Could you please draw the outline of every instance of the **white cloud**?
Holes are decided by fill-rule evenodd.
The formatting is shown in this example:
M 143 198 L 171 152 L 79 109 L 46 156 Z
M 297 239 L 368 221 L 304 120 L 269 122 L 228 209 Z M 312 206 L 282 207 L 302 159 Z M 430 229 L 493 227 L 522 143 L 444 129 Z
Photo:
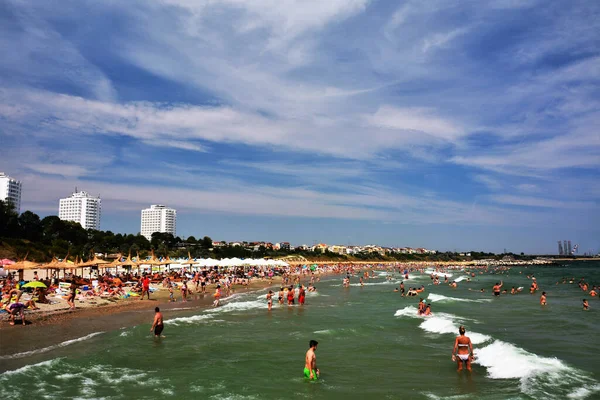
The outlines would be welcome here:
M 588 209 L 590 210 L 598 207 L 598 204 L 592 202 L 570 201 L 565 201 L 535 197 L 526 196 L 504 195 L 495 195 L 490 197 L 492 201 L 497 203 L 522 206 L 535 207 L 557 208 L 578 209 Z
M 447 119 L 437 116 L 434 110 L 426 108 L 419 108 L 415 107 L 405 108 L 399 108 L 391 106 L 381 106 L 375 114 L 366 117 L 367 122 L 374 126 L 406 131 L 419 131 L 442 139 L 451 140 L 465 134 L 464 129 L 455 123 Z
M 488 188 L 492 190 L 498 190 L 503 189 L 504 185 L 500 180 L 487 175 L 478 174 L 478 175 L 473 176 L 473 179 L 478 182 L 483 184 Z
M 455 29 L 449 32 L 433 34 L 427 37 L 423 41 L 422 50 L 425 54 L 432 49 L 438 48 L 442 48 L 449 44 L 453 40 L 457 37 L 463 35 L 468 32 L 469 28 L 464 27 Z

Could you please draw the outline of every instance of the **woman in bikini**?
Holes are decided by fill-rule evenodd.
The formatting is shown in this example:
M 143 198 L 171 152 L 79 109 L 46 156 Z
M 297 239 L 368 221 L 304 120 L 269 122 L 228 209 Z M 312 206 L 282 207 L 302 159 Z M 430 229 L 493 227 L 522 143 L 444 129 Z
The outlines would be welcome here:
M 456 338 L 453 350 L 452 361 L 457 362 L 458 369 L 456 370 L 461 371 L 463 367 L 463 363 L 466 363 L 466 367 L 468 371 L 471 371 L 471 362 L 473 359 L 473 350 L 472 343 L 469 337 L 465 336 L 466 331 L 464 326 L 459 326 L 459 336 Z

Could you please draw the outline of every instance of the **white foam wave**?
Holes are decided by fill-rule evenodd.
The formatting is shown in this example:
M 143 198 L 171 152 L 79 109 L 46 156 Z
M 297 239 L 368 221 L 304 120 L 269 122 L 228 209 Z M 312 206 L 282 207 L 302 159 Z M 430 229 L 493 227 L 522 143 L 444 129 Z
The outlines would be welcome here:
M 417 315 L 417 308 L 412 306 L 408 306 L 395 312 L 395 317 L 406 317 L 423 319 L 423 322 L 418 326 L 422 329 L 430 333 L 443 334 L 457 334 L 460 325 L 455 322 L 457 320 L 465 320 L 451 314 L 441 313 L 434 313 L 428 316 Z M 473 343 L 476 344 L 483 343 L 492 339 L 490 336 L 471 331 L 468 335 Z
M 315 334 L 329 334 L 333 333 L 333 330 L 327 329 L 325 330 L 321 330 L 312 332 Z
M 450 273 L 443 272 L 439 272 L 432 270 L 426 270 L 425 273 L 429 275 L 432 275 L 440 277 L 448 277 L 448 278 L 452 277 L 452 274 Z
M 26 357 L 31 355 L 44 353 L 49 351 L 68 346 L 75 343 L 87 340 L 95 336 L 96 336 L 101 334 L 105 332 L 95 332 L 79 338 L 68 340 L 58 344 L 39 349 L 18 353 L 13 354 L 0 357 L 0 359 L 13 359 Z
M 0 374 L 0 378 L 7 378 L 13 375 L 29 372 L 31 370 L 43 370 L 43 367 L 48 367 L 58 362 L 62 358 L 57 358 L 55 359 L 49 360 L 38 363 L 24 366 L 15 370 L 6 371 Z
M 214 318 L 210 315 L 203 314 L 199 315 L 195 315 L 188 317 L 180 317 L 168 320 L 165 320 L 165 323 L 172 325 L 189 324 L 193 324 L 202 321 L 208 320 Z
M 451 297 L 433 293 L 430 293 L 427 298 L 429 300 L 432 302 L 469 302 L 478 303 L 489 302 L 492 300 L 490 299 L 470 299 Z
M 469 277 L 463 276 L 461 276 L 453 280 L 456 282 L 460 282 L 468 278 Z
M 401 283 L 398 281 L 386 281 L 382 282 L 364 282 L 363 285 L 366 286 L 385 285 L 394 285 L 394 284 L 398 285 Z M 363 286 L 359 283 L 353 283 L 349 286 L 358 287 Z
M 262 308 L 267 309 L 267 303 L 263 298 L 262 300 L 250 301 L 233 302 L 224 304 L 224 305 L 208 310 L 205 312 L 214 313 L 226 312 L 239 311 L 244 311 L 254 309 L 260 309 Z
M 544 357 L 531 353 L 512 344 L 496 340 L 491 344 L 476 351 L 477 358 L 475 362 L 487 368 L 488 377 L 492 379 L 519 379 L 521 391 L 526 394 L 535 398 L 553 398 L 558 399 L 566 398 L 582 399 L 600 391 L 600 385 L 592 379 L 586 376 L 584 372 L 569 366 L 557 358 Z
M 519 379 L 521 392 L 534 398 L 565 399 L 563 398 L 583 399 L 600 392 L 600 384 L 589 377 L 583 372 L 567 365 L 559 359 L 538 356 L 512 344 L 500 341 L 495 339 L 492 343 L 479 349 L 475 349 L 476 363 L 486 367 L 488 375 L 491 379 Z M 409 306 L 395 312 L 395 316 L 417 318 L 424 318 L 419 327 L 427 332 L 439 334 L 457 334 L 459 326 L 456 321 L 462 319 L 451 314 L 437 313 L 429 317 L 421 317 L 416 314 L 416 307 Z M 474 332 L 466 332 L 473 344 L 480 344 L 494 340 L 490 336 Z
M 416 307 L 412 306 L 407 306 L 404 308 L 396 311 L 395 315 L 393 316 L 400 317 L 406 317 L 419 318 L 419 314 L 418 316 L 417 313 L 418 309 Z

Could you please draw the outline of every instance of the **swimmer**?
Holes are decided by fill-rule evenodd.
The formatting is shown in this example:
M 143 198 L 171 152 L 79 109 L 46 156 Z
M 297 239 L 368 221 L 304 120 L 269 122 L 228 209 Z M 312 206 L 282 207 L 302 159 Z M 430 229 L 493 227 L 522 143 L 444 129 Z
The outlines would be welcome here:
M 452 361 L 457 362 L 458 371 L 461 371 L 463 368 L 463 363 L 466 363 L 466 367 L 469 372 L 471 371 L 471 362 L 474 357 L 472 343 L 469 337 L 465 336 L 466 330 L 464 326 L 459 326 L 459 336 L 455 340 L 455 342 L 452 354 Z
M 542 294 L 540 298 L 540 303 L 543 307 L 544 306 L 547 304 L 546 297 L 546 292 L 542 292 Z
M 423 300 L 423 298 L 420 298 L 418 305 L 418 315 L 422 315 L 425 311 L 425 308 L 426 306 Z
M 317 380 L 320 374 L 320 372 L 316 364 L 316 358 L 315 351 L 317 350 L 318 342 L 314 340 L 310 340 L 309 345 L 309 349 L 306 353 L 305 358 L 304 377 L 310 380 Z
M 511 290 L 510 294 L 513 295 L 517 293 L 515 288 L 514 285 L 511 289 Z
M 593 297 L 597 296 L 597 292 L 593 289 L 589 292 L 589 295 Z
M 424 315 L 428 316 L 431 315 L 432 315 L 431 310 L 431 305 L 429 304 L 427 304 L 426 309 L 425 307 Z
M 583 308 L 583 310 L 589 310 L 589 305 L 587 300 L 585 299 L 583 299 L 583 304 L 582 302 Z
M 156 338 L 165 337 L 160 335 L 161 334 L 164 328 L 162 312 L 161 314 L 159 307 L 155 307 L 155 315 L 153 323 L 150 332 L 154 332 L 154 337 Z
M 456 281 L 453 281 L 448 285 L 452 288 L 457 288 L 457 284 Z
M 400 289 L 396 288 L 392 291 L 395 292 L 399 292 L 399 290 Z

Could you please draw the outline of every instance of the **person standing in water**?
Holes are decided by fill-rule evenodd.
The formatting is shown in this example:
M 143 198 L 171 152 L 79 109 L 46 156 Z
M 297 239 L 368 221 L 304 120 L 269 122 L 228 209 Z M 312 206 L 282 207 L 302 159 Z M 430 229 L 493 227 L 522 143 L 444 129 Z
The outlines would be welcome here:
M 272 290 L 269 290 L 268 295 L 267 293 L 266 297 L 268 304 L 268 310 L 271 311 L 272 309 L 272 298 L 273 294 Z
M 154 337 L 157 338 L 163 337 L 165 336 L 160 336 L 164 328 L 162 312 L 161 314 L 159 307 L 155 307 L 155 315 L 153 323 L 150 332 L 154 332 Z
M 589 310 L 589 304 L 587 300 L 585 299 L 583 299 L 583 310 Z
M 471 362 L 473 358 L 473 350 L 472 343 L 469 337 L 465 336 L 466 330 L 464 326 L 459 326 L 459 336 L 455 339 L 455 343 L 453 349 L 452 357 L 452 361 L 457 362 L 457 370 L 460 371 L 463 369 L 463 363 L 466 363 L 466 367 L 469 372 L 472 372 L 471 366 Z
M 318 342 L 314 340 L 310 340 L 309 345 L 309 349 L 306 353 L 305 358 L 304 377 L 310 380 L 317 380 L 320 374 L 320 372 L 316 365 L 316 356 L 315 351 L 317 350 Z
M 303 285 L 301 285 L 299 289 L 299 294 L 298 298 L 299 302 L 300 305 L 304 305 L 305 303 L 306 292 Z
M 547 304 L 546 296 L 546 292 L 542 292 L 542 294 L 540 298 L 540 303 L 543 307 L 544 306 Z
M 503 282 L 501 281 L 499 284 L 498 282 L 493 286 L 493 290 L 494 296 L 500 296 L 501 288 L 503 286 Z

